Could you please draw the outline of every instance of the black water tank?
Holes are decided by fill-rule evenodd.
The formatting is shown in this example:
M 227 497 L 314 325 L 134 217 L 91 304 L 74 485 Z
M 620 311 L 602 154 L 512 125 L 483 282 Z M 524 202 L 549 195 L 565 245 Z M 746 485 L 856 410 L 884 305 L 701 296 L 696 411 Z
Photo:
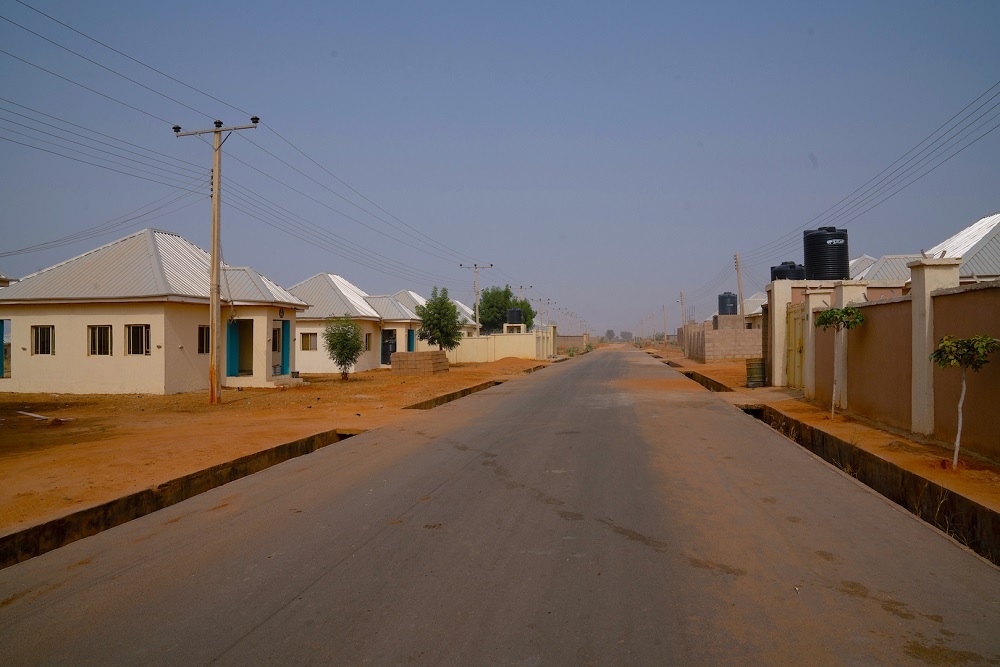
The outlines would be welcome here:
M 507 324 L 522 324 L 522 309 L 518 308 L 513 308 L 508 309 Z
M 736 295 L 730 292 L 726 292 L 718 296 L 718 311 L 720 315 L 734 315 L 738 314 L 738 300 Z
M 806 270 L 804 266 L 793 261 L 786 261 L 777 266 L 772 266 L 770 270 L 771 281 L 786 279 L 793 280 L 802 280 L 806 279 Z
M 804 251 L 806 279 L 811 280 L 850 280 L 848 240 L 847 230 L 833 227 L 821 227 L 816 230 L 807 230 L 803 232 Z

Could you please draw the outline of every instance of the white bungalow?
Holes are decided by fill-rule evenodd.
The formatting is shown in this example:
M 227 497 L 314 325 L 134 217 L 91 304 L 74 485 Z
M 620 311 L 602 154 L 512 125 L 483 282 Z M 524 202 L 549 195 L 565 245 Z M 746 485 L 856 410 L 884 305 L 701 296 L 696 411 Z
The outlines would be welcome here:
M 11 360 L 0 382 L 0 391 L 76 393 L 144 393 L 165 394 L 208 389 L 210 254 L 176 234 L 148 228 L 24 278 L 0 290 L 0 319 L 10 332 Z M 223 266 L 221 287 L 223 328 L 220 369 L 223 387 L 271 387 L 294 383 L 295 357 L 291 342 L 294 335 L 296 313 L 308 305 L 251 268 Z
M 391 353 L 398 351 L 415 351 L 416 332 L 421 320 L 394 296 L 371 296 L 339 275 L 322 272 L 290 288 L 289 292 L 313 305 L 298 317 L 298 367 L 302 373 L 338 373 L 323 344 L 323 334 L 327 319 L 348 316 L 360 326 L 365 338 L 365 351 L 349 372 L 356 372 L 391 366 Z

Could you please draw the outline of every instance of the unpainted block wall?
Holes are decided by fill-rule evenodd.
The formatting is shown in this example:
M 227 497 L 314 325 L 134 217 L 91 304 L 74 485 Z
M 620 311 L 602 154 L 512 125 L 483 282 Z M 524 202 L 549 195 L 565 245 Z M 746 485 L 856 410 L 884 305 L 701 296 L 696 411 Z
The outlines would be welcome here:
M 392 354 L 391 363 L 393 374 L 400 375 L 412 375 L 431 374 L 449 371 L 449 364 L 447 355 L 444 351 L 437 350 L 421 352 L 397 352 Z

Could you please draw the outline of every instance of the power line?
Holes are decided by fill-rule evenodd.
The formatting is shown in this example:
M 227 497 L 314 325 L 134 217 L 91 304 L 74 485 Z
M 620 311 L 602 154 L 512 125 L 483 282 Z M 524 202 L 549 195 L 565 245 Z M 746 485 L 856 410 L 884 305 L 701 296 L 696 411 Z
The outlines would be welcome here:
M 143 114 L 158 121 L 171 125 L 171 122 L 154 114 L 139 108 L 73 80 L 13 54 L 0 48 L 1 53 L 32 67 L 38 69 L 62 80 L 82 88 L 116 103 Z

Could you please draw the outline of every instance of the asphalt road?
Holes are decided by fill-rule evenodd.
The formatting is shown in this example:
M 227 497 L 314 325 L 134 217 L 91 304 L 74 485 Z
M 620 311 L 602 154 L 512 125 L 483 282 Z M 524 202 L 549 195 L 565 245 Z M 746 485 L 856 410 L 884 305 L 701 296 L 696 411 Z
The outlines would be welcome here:
M 321 450 L 0 572 L 0 664 L 272 664 L 381 665 L 998 664 L 1000 660 L 1000 570 L 649 356 L 635 351 L 601 350 Z

